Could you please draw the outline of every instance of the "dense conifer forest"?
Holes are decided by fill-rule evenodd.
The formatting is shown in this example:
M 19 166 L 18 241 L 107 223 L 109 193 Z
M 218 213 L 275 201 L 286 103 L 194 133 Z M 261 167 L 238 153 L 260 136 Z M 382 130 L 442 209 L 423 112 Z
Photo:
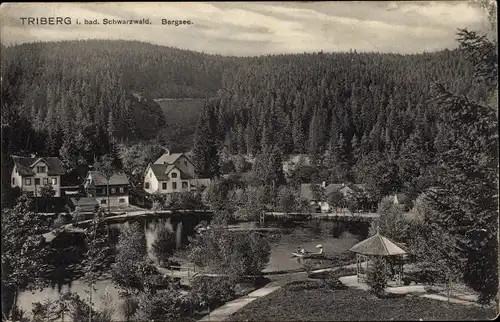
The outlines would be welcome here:
M 201 159 L 200 145 L 210 155 L 225 145 L 230 152 L 255 156 L 271 144 L 279 154 L 305 153 L 310 155 L 318 170 L 324 170 L 319 178 L 334 181 L 368 181 L 379 172 L 385 172 L 383 186 L 400 188 L 402 175 L 411 180 L 421 179 L 430 174 L 428 166 L 440 134 L 436 119 L 436 108 L 429 102 L 431 82 L 438 81 L 454 92 L 474 97 L 485 97 L 483 87 L 473 86 L 472 69 L 458 50 L 410 55 L 347 52 L 343 53 L 312 53 L 244 58 L 210 55 L 138 42 L 89 40 L 85 41 L 43 42 L 6 47 L 2 54 L 2 155 L 35 153 L 61 156 L 70 169 L 80 162 L 90 162 L 111 149 L 115 142 L 130 144 L 152 140 L 164 144 L 169 135 L 164 128 L 171 122 L 152 99 L 164 97 L 177 98 L 211 98 L 202 112 L 193 147 Z M 209 127 L 203 125 L 209 119 L 216 123 Z M 383 170 L 376 165 L 385 164 Z

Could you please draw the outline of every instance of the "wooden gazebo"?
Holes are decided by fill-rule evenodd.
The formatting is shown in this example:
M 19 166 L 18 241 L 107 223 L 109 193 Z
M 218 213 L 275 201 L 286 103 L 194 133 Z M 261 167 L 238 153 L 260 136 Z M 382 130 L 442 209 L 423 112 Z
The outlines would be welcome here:
M 353 246 L 349 251 L 356 253 L 357 261 L 357 272 L 358 282 L 363 282 L 365 281 L 370 257 L 384 257 L 389 262 L 391 270 L 391 274 L 395 279 L 398 284 L 401 284 L 403 276 L 403 268 L 404 262 L 408 254 L 408 252 L 394 242 L 377 232 L 375 235 Z M 367 265 L 364 267 L 363 262 Z

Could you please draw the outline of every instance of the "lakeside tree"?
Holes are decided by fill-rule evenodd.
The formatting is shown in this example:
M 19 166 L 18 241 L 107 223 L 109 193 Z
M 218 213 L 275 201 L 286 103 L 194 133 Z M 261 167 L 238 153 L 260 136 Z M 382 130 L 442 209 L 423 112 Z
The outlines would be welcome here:
M 192 262 L 208 271 L 213 273 L 222 272 L 229 275 L 233 275 L 240 278 L 246 275 L 259 275 L 268 262 L 270 254 L 270 247 L 269 242 L 265 236 L 252 232 L 243 234 L 231 232 L 219 225 L 211 225 L 211 228 L 191 240 L 189 257 Z
M 300 211 L 301 205 L 299 196 L 297 191 L 289 187 L 285 186 L 281 186 L 278 191 L 278 197 L 277 195 L 278 200 L 277 202 L 278 206 L 278 210 L 287 213 Z
M 120 234 L 116 248 L 116 255 L 115 262 L 112 266 L 111 275 L 114 284 L 123 290 L 123 296 L 126 297 L 136 293 L 138 290 L 142 290 L 142 282 L 137 274 L 137 263 L 145 260 L 146 254 L 146 241 L 138 223 L 134 223 L 128 226 L 125 226 L 121 229 Z
M 466 265 L 461 272 L 466 283 L 480 293 L 479 302 L 488 303 L 496 295 L 498 288 L 498 116 L 495 108 L 491 104 L 491 97 L 497 90 L 497 58 L 496 43 L 474 32 L 459 30 L 459 45 L 473 65 L 478 87 L 486 89 L 484 98 L 477 102 L 464 95 L 457 96 L 440 84 L 435 85 L 435 103 L 440 112 L 439 135 L 436 141 L 438 166 L 436 187 L 428 192 L 432 208 L 436 211 L 434 216 L 427 218 L 428 225 L 446 233 L 454 241 L 456 262 L 466 261 Z
M 176 235 L 173 230 L 172 226 L 169 224 L 161 224 L 158 229 L 156 238 L 152 245 L 151 244 L 153 254 L 157 258 L 161 265 L 169 265 L 170 261 L 170 258 L 174 253 L 176 249 Z
M 16 307 L 19 292 L 23 290 L 33 290 L 37 288 L 42 287 L 46 284 L 43 278 L 44 274 L 50 269 L 45 260 L 49 250 L 44 246 L 44 242 L 42 234 L 50 230 L 50 222 L 43 217 L 31 211 L 30 200 L 25 196 L 21 196 L 16 204 L 12 209 L 4 210 L 2 214 L 2 311 L 3 317 L 10 317 L 11 309 Z
M 105 214 L 100 208 L 95 213 L 90 225 L 85 232 L 85 239 L 87 250 L 82 264 L 85 274 L 84 279 L 89 287 L 86 291 L 88 295 L 88 320 L 92 322 L 93 306 L 93 294 L 96 290 L 95 285 L 103 270 L 109 262 L 110 247 L 108 243 L 106 227 L 103 221 Z
M 378 222 L 380 233 L 390 239 L 400 242 L 406 242 L 408 235 L 408 225 L 407 221 L 403 217 L 404 210 L 402 206 L 398 204 L 394 204 L 390 198 L 384 198 L 379 205 L 378 211 L 377 211 L 380 215 Z

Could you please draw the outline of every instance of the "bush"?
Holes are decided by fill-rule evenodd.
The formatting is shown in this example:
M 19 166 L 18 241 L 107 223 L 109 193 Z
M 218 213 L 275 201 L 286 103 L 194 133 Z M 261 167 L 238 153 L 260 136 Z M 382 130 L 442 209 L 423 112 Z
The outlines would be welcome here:
M 138 305 L 137 310 L 134 315 L 134 320 L 141 321 L 171 321 L 178 320 L 182 315 L 180 296 L 179 290 L 171 289 L 167 289 L 166 290 L 162 290 L 153 293 L 147 292 L 141 293 L 138 297 Z
M 57 218 L 55 219 L 53 224 L 54 228 L 58 228 L 70 222 L 69 221 L 63 214 L 59 214 Z
M 384 293 L 387 286 L 388 279 L 387 272 L 387 265 L 383 257 L 374 257 L 370 263 L 367 275 L 367 283 L 369 287 L 371 292 L 377 296 L 381 296 Z
M 134 291 L 143 289 L 141 278 L 139 275 L 139 264 L 145 259 L 146 251 L 146 241 L 138 223 L 135 223 L 129 226 L 125 226 L 121 231 L 118 242 L 116 246 L 117 253 L 115 259 L 115 263 L 113 264 L 111 274 L 113 283 L 123 289 L 127 293 Z
M 83 300 L 80 297 L 77 293 L 71 292 L 67 292 L 60 295 L 59 299 L 53 301 L 47 300 L 43 303 L 37 302 L 33 303 L 33 308 L 32 313 L 33 317 L 32 321 L 37 322 L 48 321 L 52 321 L 60 319 L 64 316 L 69 316 L 72 321 L 89 321 L 89 312 L 91 313 L 93 322 L 111 322 L 111 318 L 106 309 L 102 311 L 97 311 L 92 308 Z
M 240 277 L 247 275 L 258 275 L 264 269 L 268 262 L 270 254 L 270 245 L 267 236 L 263 236 L 255 232 L 245 233 L 237 233 L 231 232 L 219 226 L 214 227 L 191 240 L 189 259 L 198 266 L 204 267 L 211 272 L 223 272 Z
M 233 299 L 235 295 L 235 290 L 236 282 L 234 278 L 222 277 L 215 277 L 201 276 L 194 279 L 192 283 L 191 298 L 194 305 L 197 310 L 202 310 L 208 308 L 211 310 Z
M 139 305 L 138 301 L 135 297 L 127 296 L 122 303 L 122 311 L 126 321 L 130 321 L 131 319 L 137 311 Z
M 152 245 L 152 250 L 154 255 L 159 261 L 161 265 L 169 265 L 169 259 L 174 253 L 176 248 L 176 244 L 175 235 L 173 231 L 171 225 L 170 227 L 166 225 L 161 225 L 157 233 L 156 239 L 154 241 Z

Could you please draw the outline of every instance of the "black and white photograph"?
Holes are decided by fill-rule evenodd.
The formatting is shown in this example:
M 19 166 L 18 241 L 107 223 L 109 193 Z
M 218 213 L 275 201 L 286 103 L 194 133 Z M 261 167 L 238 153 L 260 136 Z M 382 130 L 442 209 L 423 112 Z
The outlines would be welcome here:
M 491 0 L 434 1 L 132 2 L 47 3 L 15 2 L 1 4 L 1 292 L 2 322 L 321 321 L 418 321 L 493 320 L 499 316 L 499 240 L 498 71 L 497 1 Z

